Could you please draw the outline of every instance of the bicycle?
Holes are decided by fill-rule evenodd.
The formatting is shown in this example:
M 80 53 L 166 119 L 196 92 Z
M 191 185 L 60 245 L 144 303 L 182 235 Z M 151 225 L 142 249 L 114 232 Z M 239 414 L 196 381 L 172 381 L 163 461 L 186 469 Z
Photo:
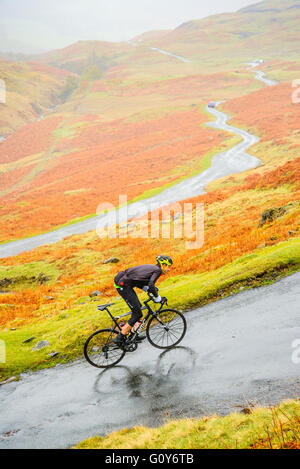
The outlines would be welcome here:
M 179 344 L 185 335 L 187 327 L 186 320 L 182 313 L 174 309 L 167 308 L 163 310 L 163 306 L 167 304 L 167 299 L 163 297 L 160 307 L 157 311 L 153 310 L 148 303 L 154 299 L 149 295 L 149 299 L 144 302 L 144 306 L 140 309 L 148 311 L 141 323 L 135 332 L 130 332 L 126 337 L 124 345 L 120 346 L 114 344 L 113 339 L 121 330 L 121 325 L 118 320 L 131 314 L 131 311 L 122 315 L 114 317 L 111 313 L 108 308 L 115 303 L 110 303 L 96 306 L 99 311 L 107 311 L 113 322 L 110 329 L 102 329 L 95 332 L 86 340 L 84 347 L 84 355 L 89 364 L 98 368 L 106 368 L 113 367 L 122 360 L 127 352 L 133 352 L 137 349 L 138 345 L 139 334 L 146 324 L 146 336 L 151 345 L 160 349 L 170 349 Z

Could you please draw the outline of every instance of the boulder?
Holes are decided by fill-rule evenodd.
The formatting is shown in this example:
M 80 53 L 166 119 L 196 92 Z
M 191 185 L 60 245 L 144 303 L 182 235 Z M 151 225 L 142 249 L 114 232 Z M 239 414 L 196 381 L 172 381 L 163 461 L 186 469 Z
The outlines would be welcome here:
M 44 340 L 40 341 L 39 341 L 35 347 L 30 351 L 32 352 L 37 351 L 41 349 L 49 346 L 51 344 L 47 341 L 42 341 Z
M 118 263 L 120 260 L 119 259 L 115 257 L 112 257 L 108 259 L 103 261 L 102 263 L 104 264 L 113 263 Z
M 92 292 L 88 295 L 92 298 L 93 297 L 100 296 L 101 294 L 102 293 L 98 290 L 96 290 Z M 79 304 L 83 304 L 85 303 L 81 303 Z
M 35 337 L 31 337 L 27 339 L 22 342 L 24 344 L 29 343 L 33 340 L 37 338 Z
M 38 277 L 36 279 L 39 284 L 42 285 L 46 283 L 51 280 L 49 276 L 48 278 L 44 273 L 39 273 Z
M 258 226 L 260 228 L 265 224 L 268 222 L 271 222 L 287 213 L 287 211 L 285 207 L 280 207 L 276 208 L 272 208 L 267 210 L 263 212 Z

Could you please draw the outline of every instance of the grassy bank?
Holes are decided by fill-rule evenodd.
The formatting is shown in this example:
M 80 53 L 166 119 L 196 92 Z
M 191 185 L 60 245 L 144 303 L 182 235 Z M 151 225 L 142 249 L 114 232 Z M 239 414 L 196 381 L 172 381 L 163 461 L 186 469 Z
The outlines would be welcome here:
M 97 437 L 91 438 L 77 445 L 75 449 L 173 449 L 244 449 L 248 448 L 257 449 L 300 449 L 300 400 L 290 400 L 272 408 L 245 409 L 243 413 L 234 413 L 224 417 L 212 416 L 199 419 L 185 419 L 171 421 L 159 428 L 135 427 L 131 429 L 127 428 L 104 437 Z
M 6 343 L 7 363 L 0 368 L 0 381 L 12 376 L 18 376 L 22 371 L 33 370 L 54 366 L 59 362 L 65 362 L 82 356 L 82 348 L 87 337 L 96 329 L 109 326 L 110 322 L 106 313 L 101 313 L 96 310 L 96 303 L 89 301 L 89 297 L 80 297 L 64 310 L 58 314 L 54 312 L 23 327 L 6 329 L 1 331 L 1 339 Z M 229 264 L 210 272 L 200 273 L 194 273 L 170 277 L 160 284 L 160 289 L 163 295 L 168 297 L 170 306 L 183 310 L 202 305 L 245 289 L 273 283 L 280 278 L 300 270 L 300 238 L 297 237 L 275 245 L 257 249 L 250 254 L 244 255 Z M 115 301 L 112 312 L 119 315 L 128 309 L 122 299 L 102 296 L 100 302 Z M 47 340 L 51 344 L 46 348 L 32 352 L 33 347 L 39 340 Z M 59 355 L 53 358 L 48 355 L 53 352 L 59 352 Z M 29 338 L 34 338 L 29 343 L 22 343 Z M 50 308 L 46 304 L 43 308 Z M 144 293 L 141 298 L 147 297 Z

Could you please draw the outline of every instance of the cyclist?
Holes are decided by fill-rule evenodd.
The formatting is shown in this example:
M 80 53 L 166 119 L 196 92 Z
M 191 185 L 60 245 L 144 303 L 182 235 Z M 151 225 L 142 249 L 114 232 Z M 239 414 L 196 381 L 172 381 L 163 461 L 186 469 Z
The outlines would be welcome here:
M 160 275 L 165 274 L 169 271 L 173 263 L 172 259 L 166 255 L 159 255 L 156 257 L 157 265 L 148 264 L 132 267 L 118 273 L 114 279 L 114 285 L 120 295 L 125 301 L 131 309 L 132 313 L 131 317 L 126 324 L 122 327 L 122 331 L 115 337 L 114 342 L 118 345 L 122 345 L 125 340 L 125 336 L 135 324 L 138 321 L 142 318 L 141 304 L 134 289 L 136 287 L 152 294 L 154 302 L 158 303 L 162 301 L 162 299 L 159 295 L 155 283 L 160 276 Z

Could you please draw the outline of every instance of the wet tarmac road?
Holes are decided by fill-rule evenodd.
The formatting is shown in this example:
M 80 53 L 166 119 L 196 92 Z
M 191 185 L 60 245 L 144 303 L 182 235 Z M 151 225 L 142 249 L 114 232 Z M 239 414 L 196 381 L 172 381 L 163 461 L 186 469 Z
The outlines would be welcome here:
M 127 354 L 118 367 L 102 372 L 80 360 L 66 366 L 60 365 L 52 369 L 25 375 L 21 381 L 0 387 L 0 448 L 67 448 L 86 438 L 139 424 L 153 426 L 162 424 L 166 418 L 189 416 L 197 417 L 214 413 L 226 414 L 250 403 L 268 404 L 300 394 L 300 365 L 292 362 L 292 343 L 300 337 L 300 272 L 272 285 L 246 291 L 186 313 L 188 324 L 187 333 L 180 346 L 172 350 L 163 352 L 154 348 L 145 340 L 133 354 Z
M 256 62 L 251 62 L 246 64 L 250 66 L 248 69 L 253 71 L 255 74 L 255 78 L 260 81 L 261 81 L 267 85 L 269 86 L 273 86 L 278 84 L 278 82 L 267 78 L 266 77 L 264 72 L 260 70 L 256 70 L 254 69 L 260 65 L 260 64 Z
M 150 47 L 150 50 L 156 51 L 169 56 L 177 59 L 181 61 L 187 63 L 192 61 L 186 58 L 169 52 L 155 47 Z

